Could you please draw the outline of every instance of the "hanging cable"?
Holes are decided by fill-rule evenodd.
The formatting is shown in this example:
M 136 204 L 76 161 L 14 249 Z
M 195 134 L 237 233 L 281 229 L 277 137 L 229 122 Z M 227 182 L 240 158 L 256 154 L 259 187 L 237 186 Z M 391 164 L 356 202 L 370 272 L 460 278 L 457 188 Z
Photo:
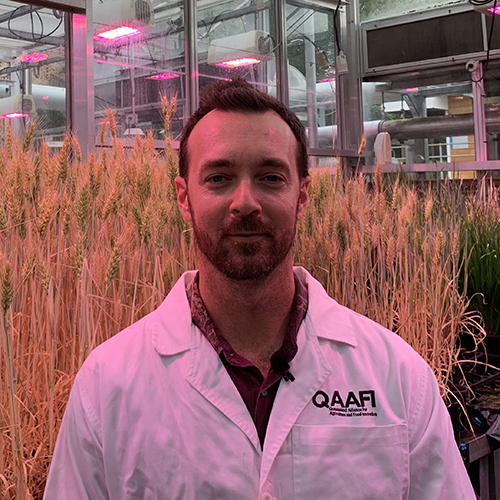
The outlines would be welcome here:
M 337 6 L 335 11 L 333 20 L 334 24 L 334 31 L 337 50 L 338 55 L 342 50 L 340 43 L 340 39 L 339 35 L 340 27 L 339 11 L 340 7 L 342 1 L 338 0 Z
M 484 81 L 484 76 L 487 70 L 489 62 L 490 57 L 491 45 L 494 24 L 496 16 L 494 13 L 491 23 L 490 31 L 487 46 L 487 56 L 485 64 L 483 71 L 483 74 L 482 78 Z M 495 0 L 494 5 L 493 12 L 496 12 L 497 4 L 497 0 Z M 481 0 L 474 0 L 477 1 L 483 1 Z
M 40 42 L 45 38 L 50 36 L 58 30 L 61 25 L 63 20 L 62 15 L 59 19 L 59 22 L 54 30 L 47 34 L 44 34 L 44 25 L 43 20 L 39 12 L 40 8 L 33 6 L 29 6 L 31 7 L 29 11 L 31 28 L 31 37 L 29 38 L 20 34 L 15 32 L 11 27 L 11 21 L 16 18 L 17 18 L 16 14 L 19 9 L 25 8 L 25 6 L 21 6 L 11 11 L 10 16 L 7 23 L 7 27 L 10 33 L 18 39 L 33 42 Z M 35 26 L 33 14 L 34 12 L 38 18 L 40 25 L 40 33 L 38 36 L 35 32 Z M 57 19 L 58 17 L 53 10 L 54 17 Z

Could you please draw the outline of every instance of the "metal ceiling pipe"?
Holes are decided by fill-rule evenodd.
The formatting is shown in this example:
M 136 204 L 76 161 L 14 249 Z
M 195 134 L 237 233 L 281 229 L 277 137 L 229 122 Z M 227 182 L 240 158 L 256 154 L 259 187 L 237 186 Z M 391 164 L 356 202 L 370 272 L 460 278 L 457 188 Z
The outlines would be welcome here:
M 385 121 L 381 123 L 380 131 L 387 132 L 391 135 L 391 138 L 402 141 L 410 139 L 431 138 L 439 138 L 474 134 L 474 121 L 473 114 L 464 114 L 462 115 L 450 115 L 435 117 L 428 117 Z M 486 128 L 487 132 L 500 132 L 500 113 L 496 112 L 486 113 Z
M 426 117 L 396 120 L 376 121 L 364 122 L 364 132 L 366 140 L 366 149 L 371 150 L 377 134 L 381 132 L 388 132 L 392 139 L 403 141 L 411 139 L 452 137 L 457 136 L 474 135 L 474 123 L 473 114 L 465 114 L 461 115 L 450 115 L 434 117 Z M 332 136 L 336 138 L 337 126 L 318 127 L 318 147 L 331 147 Z M 496 132 L 500 132 L 500 112 L 490 112 L 486 114 L 486 130 L 491 133 Z
M 331 148 L 334 143 L 338 148 L 337 138 L 337 126 L 328 126 L 318 127 L 317 144 L 318 148 Z M 364 122 L 364 134 L 366 141 L 366 145 L 365 149 L 372 150 L 374 142 L 378 133 L 383 131 L 381 128 L 383 122 L 379 120 L 374 120 L 376 121 Z

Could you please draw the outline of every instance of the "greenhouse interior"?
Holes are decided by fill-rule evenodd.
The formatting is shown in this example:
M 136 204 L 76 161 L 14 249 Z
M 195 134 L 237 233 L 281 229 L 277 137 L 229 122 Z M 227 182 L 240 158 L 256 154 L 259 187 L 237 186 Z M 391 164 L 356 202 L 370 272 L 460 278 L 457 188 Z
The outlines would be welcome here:
M 197 268 L 196 247 L 187 224 L 179 215 L 175 194 L 179 140 L 184 126 L 199 104 L 200 91 L 213 82 L 240 77 L 291 108 L 306 128 L 311 177 L 308 211 L 298 225 L 293 260 L 310 271 L 336 301 L 401 335 L 431 366 L 450 414 L 457 444 L 479 500 L 500 499 L 500 22 L 500 0 L 336 0 L 42 0 L 34 3 L 0 0 L 0 276 L 2 299 L 0 310 L 0 499 L 41 499 L 58 432 L 75 375 L 93 348 L 157 308 L 184 271 Z

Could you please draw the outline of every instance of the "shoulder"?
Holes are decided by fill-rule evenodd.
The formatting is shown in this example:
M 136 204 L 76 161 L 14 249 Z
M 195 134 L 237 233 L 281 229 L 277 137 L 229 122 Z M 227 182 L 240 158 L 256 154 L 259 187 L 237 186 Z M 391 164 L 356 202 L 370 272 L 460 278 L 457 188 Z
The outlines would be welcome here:
M 306 276 L 309 293 L 308 311 L 304 320 L 303 338 L 310 341 L 314 344 L 318 343 L 322 355 L 331 368 L 336 387 L 342 381 L 349 390 L 353 387 L 369 387 L 385 398 L 387 408 L 400 408 L 400 419 L 407 420 L 413 410 L 419 408 L 419 402 L 428 397 L 436 398 L 436 381 L 431 369 L 425 361 L 411 346 L 395 333 L 368 318 L 341 305 L 328 296 L 321 284 L 309 275 Z
M 112 337 L 95 348 L 88 356 L 78 374 L 78 378 L 99 378 L 104 377 L 108 380 L 116 378 L 122 382 L 133 379 L 138 373 L 142 373 L 156 363 L 160 362 L 161 355 L 182 353 L 191 347 L 192 339 L 190 335 L 191 329 L 191 317 L 185 291 L 186 282 L 191 279 L 193 273 L 185 273 L 178 281 L 158 308 Z
M 298 276 L 308 287 L 308 305 L 307 318 L 310 328 L 321 343 L 329 340 L 337 347 L 342 344 L 350 347 L 352 352 L 367 352 L 381 361 L 399 359 L 406 361 L 412 361 L 420 364 L 423 360 L 410 345 L 398 335 L 367 317 L 341 305 L 329 296 L 321 284 L 302 268 L 296 268 L 295 271 Z

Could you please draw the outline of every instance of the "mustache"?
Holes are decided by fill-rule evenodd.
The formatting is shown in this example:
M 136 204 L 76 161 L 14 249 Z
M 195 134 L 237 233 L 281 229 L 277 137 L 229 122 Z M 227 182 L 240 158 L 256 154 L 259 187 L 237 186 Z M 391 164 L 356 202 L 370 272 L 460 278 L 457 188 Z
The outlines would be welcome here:
M 246 216 L 242 217 L 236 218 L 231 219 L 221 231 L 223 235 L 228 234 L 236 234 L 248 232 L 253 233 L 262 233 L 267 234 L 271 232 L 271 228 L 267 224 L 257 217 L 253 216 Z

